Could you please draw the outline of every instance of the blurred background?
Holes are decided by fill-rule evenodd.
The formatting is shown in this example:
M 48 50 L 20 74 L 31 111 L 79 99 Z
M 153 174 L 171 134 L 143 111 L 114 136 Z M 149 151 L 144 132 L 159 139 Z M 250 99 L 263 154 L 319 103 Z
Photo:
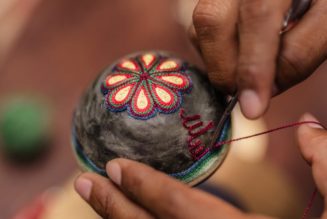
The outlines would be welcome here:
M 78 170 L 70 144 L 70 133 L 72 113 L 77 102 L 83 91 L 94 79 L 101 70 L 115 60 L 125 55 L 136 51 L 157 49 L 170 51 L 204 68 L 200 57 L 190 43 L 187 36 L 187 28 L 191 22 L 192 11 L 196 3 L 196 0 L 140 0 L 136 1 L 118 0 L 99 1 L 77 0 L 6 0 L 0 2 L 0 195 L 0 219 L 70 218 L 99 218 L 75 193 L 72 188 L 72 182 Z M 314 188 L 310 170 L 299 153 L 295 136 L 295 128 L 231 145 L 232 149 L 224 164 L 206 184 L 224 191 L 248 211 L 284 218 L 299 218 Z M 237 137 L 254 133 L 295 121 L 305 112 L 310 112 L 317 116 L 322 123 L 327 123 L 327 103 L 325 99 L 327 75 L 327 66 L 323 65 L 310 79 L 279 97 L 275 97 L 266 116 L 256 121 L 247 121 L 236 108 L 233 117 L 233 136 Z M 320 197 L 315 201 L 311 216 L 316 217 L 320 215 L 322 207 L 322 201 Z

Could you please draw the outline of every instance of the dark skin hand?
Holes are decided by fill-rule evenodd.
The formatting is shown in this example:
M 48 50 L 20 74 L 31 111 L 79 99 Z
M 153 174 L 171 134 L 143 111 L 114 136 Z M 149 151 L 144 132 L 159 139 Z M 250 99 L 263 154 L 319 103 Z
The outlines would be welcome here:
M 303 18 L 289 31 L 280 36 L 280 31 L 287 11 L 291 4 L 290 0 L 200 0 L 193 14 L 194 25 L 191 29 L 193 41 L 200 51 L 208 68 L 208 75 L 212 82 L 225 92 L 230 94 L 237 90 L 241 93 L 239 99 L 242 111 L 247 118 L 256 118 L 262 115 L 267 108 L 271 97 L 284 91 L 308 77 L 326 59 L 327 45 L 327 26 L 325 22 L 327 18 L 327 0 L 316 0 Z M 85 173 L 78 177 L 75 183 L 76 190 L 102 217 L 116 219 L 132 218 L 147 219 L 151 218 L 184 219 L 200 218 L 205 219 L 224 219 L 228 218 L 239 219 L 263 219 L 268 217 L 244 213 L 215 197 L 196 189 L 191 188 L 158 171 L 139 163 L 123 159 L 116 159 L 107 164 L 107 173 L 111 180 L 92 173 Z M 327 198 L 327 159 L 327 131 L 323 130 L 320 126 L 307 124 L 300 127 L 298 131 L 298 138 L 301 152 L 304 158 L 312 167 L 312 173 L 318 188 L 323 197 Z M 311 121 L 316 120 L 311 116 L 307 114 L 300 120 Z M 326 209 L 322 218 L 327 219 Z
M 211 195 L 197 189 L 191 188 L 174 179 L 143 164 L 124 159 L 116 159 L 108 163 L 106 170 L 111 179 L 106 178 L 93 173 L 85 173 L 79 176 L 75 183 L 75 188 L 82 198 L 90 204 L 98 214 L 104 218 L 117 219 L 131 219 L 129 218 L 144 219 L 160 218 L 165 219 L 224 219 L 228 218 L 237 219 L 268 219 L 269 217 L 244 213 L 221 200 Z M 298 131 L 298 138 L 301 152 L 305 160 L 312 165 L 312 171 L 317 187 L 325 199 L 327 196 L 327 161 L 325 158 L 327 155 L 327 132 L 317 125 L 311 125 L 307 124 L 300 127 Z M 315 119 L 311 115 L 307 114 L 300 120 L 305 121 L 314 121 Z M 325 211 L 322 218 L 327 219 L 327 212 Z
M 189 30 L 194 43 L 200 51 L 206 64 L 209 77 L 214 84 L 224 92 L 231 94 L 237 89 L 240 93 L 239 100 L 243 114 L 251 119 L 261 116 L 267 108 L 271 97 L 282 92 L 305 79 L 311 74 L 326 60 L 327 52 L 327 26 L 325 22 L 327 18 L 327 0 L 317 0 L 313 1 L 309 10 L 292 29 L 281 35 L 280 33 L 285 16 L 291 4 L 291 0 L 276 0 L 272 1 L 256 0 L 200 0 L 193 14 L 193 25 Z

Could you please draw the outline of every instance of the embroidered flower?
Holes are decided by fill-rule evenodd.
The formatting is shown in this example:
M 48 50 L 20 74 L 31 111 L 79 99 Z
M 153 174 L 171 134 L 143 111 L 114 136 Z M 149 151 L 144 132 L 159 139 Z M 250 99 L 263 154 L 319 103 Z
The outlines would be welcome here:
M 120 63 L 113 67 L 111 74 L 107 76 L 102 86 L 102 91 L 105 96 L 105 105 L 107 109 L 113 112 L 119 112 L 127 109 L 129 115 L 137 119 L 147 119 L 155 116 L 157 112 L 166 113 L 172 113 L 179 109 L 182 101 L 182 93 L 189 92 L 193 86 L 190 78 L 185 72 L 185 68 L 180 60 L 163 57 L 148 53 L 136 57 L 121 61 Z

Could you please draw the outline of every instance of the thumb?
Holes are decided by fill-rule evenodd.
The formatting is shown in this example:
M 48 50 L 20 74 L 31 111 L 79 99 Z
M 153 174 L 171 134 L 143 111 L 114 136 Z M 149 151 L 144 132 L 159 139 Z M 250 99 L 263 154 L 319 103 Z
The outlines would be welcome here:
M 317 124 L 319 123 L 317 119 L 312 115 L 308 113 L 306 113 L 301 117 L 300 122 L 313 122 L 300 126 L 298 130 L 297 135 L 298 140 L 300 149 L 302 154 L 306 161 L 307 160 L 311 165 L 316 157 L 321 155 L 321 153 L 327 153 L 327 132 L 322 126 L 322 125 Z
M 74 185 L 77 192 L 96 212 L 104 218 L 118 219 L 127 219 L 131 218 L 144 219 L 150 219 L 154 218 L 145 211 L 127 198 L 109 179 L 94 173 L 84 173 L 79 176 L 76 180 Z
M 298 130 L 298 136 L 299 146 L 303 156 L 312 166 L 312 171 L 313 177 L 318 189 L 324 197 L 327 197 L 327 137 L 327 132 L 323 127 L 316 124 L 312 123 L 305 125 L 301 126 Z M 309 114 L 305 114 L 301 119 L 301 121 L 307 121 L 318 122 L 313 116 Z

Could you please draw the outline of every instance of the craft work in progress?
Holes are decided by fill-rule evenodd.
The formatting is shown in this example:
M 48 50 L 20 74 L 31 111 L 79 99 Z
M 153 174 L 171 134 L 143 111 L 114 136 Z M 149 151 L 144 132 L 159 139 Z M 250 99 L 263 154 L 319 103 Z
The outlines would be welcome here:
M 163 52 L 154 51 L 135 54 L 122 58 L 102 72 L 81 98 L 74 114 L 72 133 L 72 141 L 80 166 L 85 170 L 93 171 L 106 176 L 105 166 L 108 161 L 119 157 L 131 159 L 147 164 L 176 178 L 190 185 L 196 185 L 208 177 L 220 166 L 228 152 L 229 145 L 221 145 L 215 148 L 210 147 L 215 129 L 226 107 L 225 97 L 211 85 L 205 75 L 195 67 L 180 59 Z M 228 139 L 230 135 L 230 118 L 228 118 L 216 142 L 220 142 Z

